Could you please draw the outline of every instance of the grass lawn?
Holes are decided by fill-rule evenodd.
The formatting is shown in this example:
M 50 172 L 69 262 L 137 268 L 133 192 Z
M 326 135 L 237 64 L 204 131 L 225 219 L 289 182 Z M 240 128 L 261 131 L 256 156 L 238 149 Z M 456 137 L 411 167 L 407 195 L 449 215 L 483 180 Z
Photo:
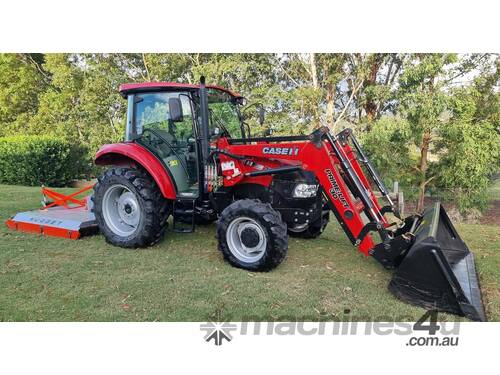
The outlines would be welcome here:
M 164 240 L 154 247 L 142 250 L 129 250 L 109 246 L 99 234 L 76 241 L 32 235 L 8 230 L 4 224 L 0 225 L 0 321 L 143 321 L 272 320 L 416 320 L 424 313 L 423 309 L 400 302 L 386 289 L 392 273 L 385 270 L 374 260 L 363 256 L 349 242 L 336 221 L 332 221 L 323 235 L 317 240 L 290 239 L 288 257 L 277 269 L 268 273 L 251 273 L 231 267 L 222 260 L 215 237 L 215 225 L 197 227 L 195 234 L 179 234 L 168 231 Z M 487 315 L 490 320 L 500 321 L 500 243 L 498 226 L 458 225 L 458 231 L 475 254 Z M 0 185 L 0 219 L 4 221 L 15 212 L 39 207 L 40 198 L 39 188 Z M 443 314 L 439 317 L 444 320 L 460 320 L 457 316 Z

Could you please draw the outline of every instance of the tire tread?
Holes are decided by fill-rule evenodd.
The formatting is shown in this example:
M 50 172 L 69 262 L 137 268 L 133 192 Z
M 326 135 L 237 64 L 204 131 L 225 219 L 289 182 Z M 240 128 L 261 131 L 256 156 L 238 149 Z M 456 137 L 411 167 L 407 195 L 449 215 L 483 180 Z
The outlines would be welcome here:
M 94 194 L 92 195 L 93 205 L 93 211 L 101 231 L 104 235 L 107 242 L 121 247 L 132 248 L 137 248 L 151 246 L 155 244 L 162 239 L 167 228 L 167 222 L 169 214 L 169 204 L 168 200 L 164 198 L 154 180 L 144 171 L 137 169 L 119 167 L 109 169 L 98 178 L 98 182 L 94 186 Z M 143 202 L 144 224 L 142 229 L 135 236 L 124 238 L 117 235 L 107 228 L 102 213 L 102 198 L 107 187 L 116 179 L 122 179 L 130 184 L 134 187 L 139 198 Z
M 242 268 L 251 271 L 269 271 L 275 268 L 285 259 L 288 249 L 288 240 L 287 227 L 278 211 L 274 210 L 271 204 L 263 202 L 257 199 L 242 199 L 234 202 L 225 209 L 222 213 L 217 224 L 217 236 L 219 244 L 219 249 L 222 253 L 225 260 L 235 267 Z M 231 252 L 226 241 L 226 231 L 231 221 L 236 217 L 245 215 L 250 216 L 255 219 L 261 219 L 261 222 L 271 235 L 268 239 L 268 247 L 263 257 L 254 263 L 245 263 L 236 258 Z

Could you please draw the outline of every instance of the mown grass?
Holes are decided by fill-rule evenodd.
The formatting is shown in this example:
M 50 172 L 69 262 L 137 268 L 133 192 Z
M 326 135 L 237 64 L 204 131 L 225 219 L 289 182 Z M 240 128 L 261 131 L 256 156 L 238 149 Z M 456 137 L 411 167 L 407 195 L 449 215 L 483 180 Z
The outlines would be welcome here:
M 332 221 L 323 235 L 317 240 L 302 240 L 290 239 L 288 259 L 274 271 L 267 273 L 251 273 L 233 268 L 224 262 L 217 248 L 215 225 L 198 227 L 194 234 L 177 234 L 169 231 L 163 241 L 156 246 L 142 250 L 128 250 L 110 246 L 98 235 L 75 241 L 25 234 L 8 230 L 4 225 L 0 225 L 0 321 L 147 321 L 268 320 L 416 320 L 424 313 L 423 309 L 408 305 L 394 298 L 386 288 L 392 275 L 371 259 L 365 257 L 352 247 L 336 222 Z M 459 225 L 458 229 L 469 246 L 475 253 L 487 313 L 490 320 L 500 320 L 500 264 L 498 227 L 478 225 Z M 0 218 L 2 222 L 15 212 L 39 207 L 40 196 L 38 188 L 0 185 Z M 460 320 L 457 316 L 442 314 L 440 318 L 444 320 Z

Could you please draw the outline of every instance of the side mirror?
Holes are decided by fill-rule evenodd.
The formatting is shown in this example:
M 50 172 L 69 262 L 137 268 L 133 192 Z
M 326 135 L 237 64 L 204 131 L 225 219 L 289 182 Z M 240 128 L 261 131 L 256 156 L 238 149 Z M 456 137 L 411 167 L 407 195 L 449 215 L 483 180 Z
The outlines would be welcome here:
M 265 111 L 263 107 L 261 107 L 263 106 L 259 107 L 259 124 L 262 125 L 263 125 L 263 124 L 265 120 Z
M 183 121 L 183 117 L 182 104 L 180 99 L 178 98 L 169 98 L 168 104 L 169 106 L 169 110 L 170 120 L 173 122 L 181 122 Z

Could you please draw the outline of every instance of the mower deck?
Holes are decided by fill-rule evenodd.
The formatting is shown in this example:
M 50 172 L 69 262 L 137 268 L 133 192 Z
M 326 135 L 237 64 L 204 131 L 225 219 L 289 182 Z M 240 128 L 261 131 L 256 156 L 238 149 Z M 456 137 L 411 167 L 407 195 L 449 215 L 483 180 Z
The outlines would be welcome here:
M 91 209 L 91 201 L 88 196 L 81 199 L 75 198 L 79 195 L 91 189 L 91 185 L 69 195 L 65 195 L 44 187 L 42 187 L 42 191 L 44 208 L 36 210 L 21 212 L 6 221 L 6 225 L 11 229 L 31 233 L 36 233 L 51 236 L 76 240 L 83 235 L 95 233 L 98 229 L 97 223 Z M 47 202 L 47 197 L 54 200 L 51 202 Z
M 18 213 L 6 222 L 7 226 L 12 229 L 24 232 L 44 234 L 45 235 L 73 239 L 77 239 L 86 234 L 89 234 L 97 230 L 97 224 L 93 213 L 86 208 L 77 206 L 68 208 L 58 206 L 52 208 L 22 212 Z

